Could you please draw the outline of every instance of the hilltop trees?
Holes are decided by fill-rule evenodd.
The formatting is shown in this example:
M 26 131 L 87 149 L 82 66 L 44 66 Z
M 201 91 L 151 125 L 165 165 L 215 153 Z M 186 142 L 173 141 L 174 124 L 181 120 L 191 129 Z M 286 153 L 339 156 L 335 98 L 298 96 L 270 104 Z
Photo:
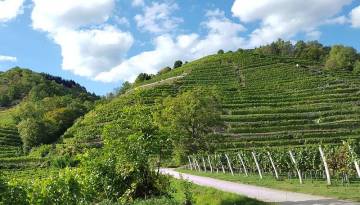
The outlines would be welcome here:
M 331 49 L 329 56 L 326 62 L 326 68 L 332 70 L 347 70 L 352 71 L 354 67 L 356 61 L 358 57 L 355 49 L 351 47 L 346 47 L 342 45 L 334 45 Z
M 294 46 L 290 41 L 286 41 L 279 39 L 279 40 L 268 45 L 263 46 L 259 46 L 261 47 L 255 49 L 256 53 L 268 55 L 287 56 L 307 59 L 317 61 L 324 61 L 326 58 L 329 52 L 330 48 L 323 45 L 316 41 L 308 41 L 310 42 L 298 41 Z

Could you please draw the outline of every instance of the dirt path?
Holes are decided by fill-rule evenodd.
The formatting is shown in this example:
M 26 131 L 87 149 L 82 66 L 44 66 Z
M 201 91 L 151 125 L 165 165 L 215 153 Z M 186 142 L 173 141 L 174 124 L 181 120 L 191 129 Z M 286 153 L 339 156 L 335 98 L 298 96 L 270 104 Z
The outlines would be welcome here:
M 224 191 L 234 193 L 267 202 L 275 202 L 279 204 L 286 205 L 360 205 L 360 203 L 349 202 L 318 196 L 311 195 L 278 190 L 256 186 L 242 184 L 215 179 L 207 177 L 204 177 L 187 174 L 180 173 L 171 169 L 161 169 L 161 173 L 170 175 L 176 178 L 181 178 L 180 176 L 181 174 L 182 178 L 190 181 L 196 184 L 204 186 L 211 187 Z

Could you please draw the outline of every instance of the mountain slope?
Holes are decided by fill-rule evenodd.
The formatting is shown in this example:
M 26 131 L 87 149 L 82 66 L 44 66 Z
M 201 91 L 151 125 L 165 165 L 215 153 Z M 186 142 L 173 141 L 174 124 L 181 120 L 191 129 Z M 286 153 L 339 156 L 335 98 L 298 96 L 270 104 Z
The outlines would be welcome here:
M 359 81 L 360 77 L 346 72 L 334 72 L 324 71 L 320 65 L 311 61 L 295 58 L 266 55 L 258 55 L 251 51 L 240 51 L 238 52 L 209 56 L 185 65 L 162 75 L 158 75 L 146 82 L 150 86 L 137 85 L 138 87 L 106 104 L 100 105 L 72 127 L 68 131 L 66 136 L 78 140 L 99 139 L 104 125 L 122 116 L 117 111 L 120 106 L 131 101 L 133 92 L 137 90 L 142 95 L 142 100 L 151 105 L 158 99 L 170 95 L 174 96 L 179 92 L 199 86 L 217 86 L 221 91 L 223 99 L 223 113 L 222 118 L 227 126 L 226 130 L 216 134 L 219 140 L 213 142 L 217 150 L 223 150 L 269 146 L 300 146 L 304 144 L 316 144 L 321 143 L 326 144 L 341 143 L 342 140 L 359 138 L 360 128 L 360 109 L 359 105 L 360 95 Z M 183 75 L 175 80 L 167 81 L 166 79 Z

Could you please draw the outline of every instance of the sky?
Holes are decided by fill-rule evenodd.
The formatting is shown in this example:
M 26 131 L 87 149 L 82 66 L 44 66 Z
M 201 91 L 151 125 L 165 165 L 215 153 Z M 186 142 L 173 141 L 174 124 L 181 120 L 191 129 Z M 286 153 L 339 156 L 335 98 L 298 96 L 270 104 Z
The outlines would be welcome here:
M 244 0 L 130 0 L 0 0 L 0 72 L 18 66 L 74 80 L 86 87 L 88 91 L 103 95 L 120 86 L 125 81 L 133 81 L 140 72 L 155 74 L 164 67 L 173 65 L 175 60 L 191 61 L 216 52 L 220 49 L 233 50 L 240 48 L 252 48 L 269 43 L 280 38 L 293 41 L 300 40 L 317 40 L 325 45 L 344 44 L 355 48 L 360 51 L 360 0 L 258 0 L 254 1 Z

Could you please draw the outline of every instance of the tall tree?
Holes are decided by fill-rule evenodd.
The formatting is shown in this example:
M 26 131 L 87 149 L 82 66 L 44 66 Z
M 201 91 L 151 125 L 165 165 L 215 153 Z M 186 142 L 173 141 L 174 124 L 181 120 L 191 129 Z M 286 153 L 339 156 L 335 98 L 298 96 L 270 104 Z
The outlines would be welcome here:
M 184 160 L 184 156 L 188 154 L 195 153 L 202 150 L 209 150 L 209 145 L 207 139 L 207 135 L 215 131 L 219 127 L 223 125 L 220 119 L 221 112 L 220 107 L 220 100 L 215 90 L 209 90 L 201 88 L 197 88 L 197 89 L 185 92 L 175 97 L 169 97 L 165 99 L 158 109 L 159 111 L 156 115 L 155 119 L 161 129 L 167 130 L 167 132 L 172 134 L 172 138 L 178 160 Z

